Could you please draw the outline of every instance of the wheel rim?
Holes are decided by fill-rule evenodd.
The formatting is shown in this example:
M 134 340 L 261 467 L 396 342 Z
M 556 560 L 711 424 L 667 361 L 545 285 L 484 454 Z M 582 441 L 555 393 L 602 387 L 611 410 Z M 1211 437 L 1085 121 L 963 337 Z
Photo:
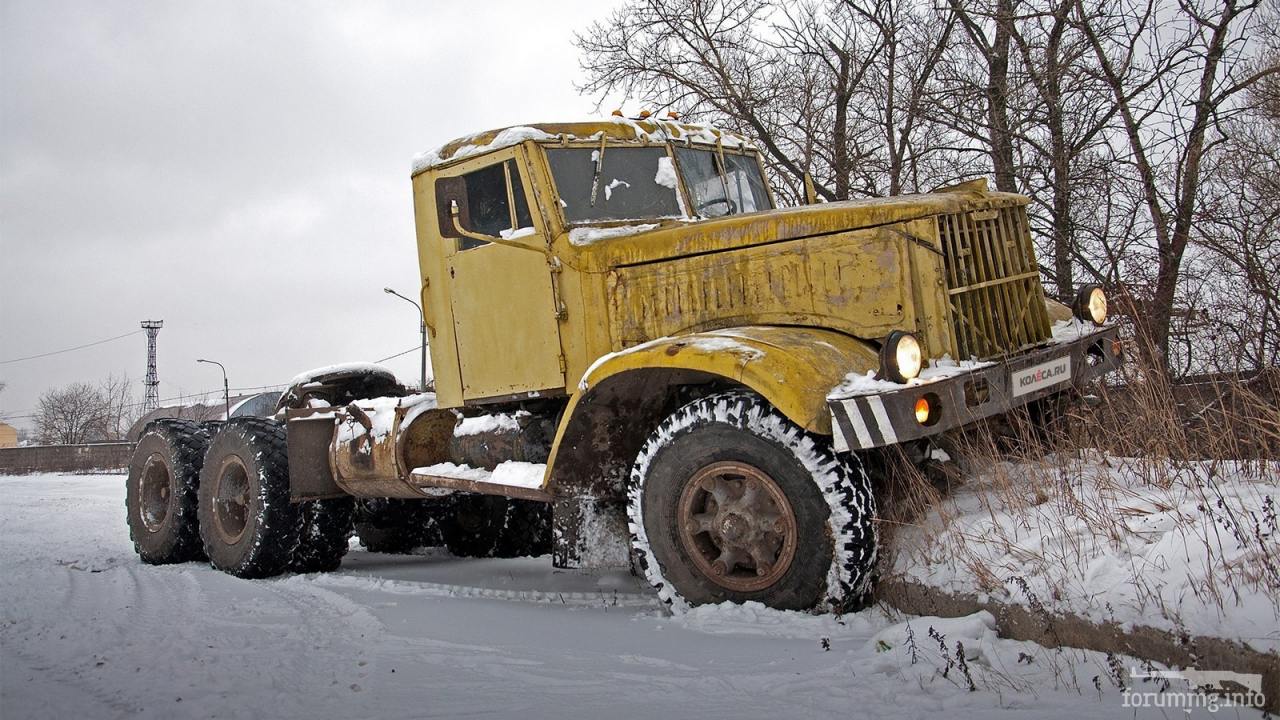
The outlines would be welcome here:
M 215 529 L 222 540 L 228 544 L 236 544 L 244 534 L 248 523 L 249 511 L 250 484 L 247 470 L 239 457 L 233 455 L 224 460 L 218 472 L 213 495 L 213 513 Z
M 160 454 L 152 454 L 146 462 L 139 479 L 138 493 L 139 497 L 139 515 L 144 528 L 149 532 L 157 532 L 163 525 L 169 514 L 172 479 L 169 470 Z
M 780 486 L 766 473 L 749 464 L 727 461 L 709 464 L 693 476 L 683 489 L 678 506 L 679 536 L 684 549 L 700 572 L 717 585 L 735 592 L 753 592 L 769 587 L 786 574 L 794 558 L 797 541 L 795 513 Z

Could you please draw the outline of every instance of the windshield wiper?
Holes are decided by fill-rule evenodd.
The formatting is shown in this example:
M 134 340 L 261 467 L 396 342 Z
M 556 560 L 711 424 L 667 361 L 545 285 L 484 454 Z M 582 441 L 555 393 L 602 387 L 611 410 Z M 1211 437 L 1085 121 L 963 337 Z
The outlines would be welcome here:
M 599 150 L 594 153 L 594 171 L 591 188 L 590 200 L 589 207 L 595 207 L 600 178 L 602 171 L 605 148 L 605 138 L 602 136 Z

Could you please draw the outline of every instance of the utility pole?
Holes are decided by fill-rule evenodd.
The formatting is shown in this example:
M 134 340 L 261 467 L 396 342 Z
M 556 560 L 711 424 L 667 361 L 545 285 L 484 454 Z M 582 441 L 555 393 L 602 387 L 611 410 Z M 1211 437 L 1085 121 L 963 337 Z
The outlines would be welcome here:
M 224 383 L 224 395 L 225 415 L 224 420 L 230 420 L 229 385 L 227 378 L 226 370 L 222 363 L 215 361 L 203 359 L 197 359 L 197 363 L 205 363 L 217 365 L 222 371 Z
M 420 322 L 421 345 L 420 350 L 420 392 L 426 392 L 426 385 L 427 343 L 427 324 L 425 318 L 425 314 L 420 304 L 409 298 L 400 294 L 389 287 L 385 287 L 384 292 L 402 299 L 411 304 L 418 310 Z
M 157 335 L 163 325 L 163 321 L 146 320 L 141 322 L 141 328 L 147 331 L 148 349 L 147 369 L 144 383 L 145 391 L 143 407 L 144 413 L 156 409 L 159 403 L 157 360 Z

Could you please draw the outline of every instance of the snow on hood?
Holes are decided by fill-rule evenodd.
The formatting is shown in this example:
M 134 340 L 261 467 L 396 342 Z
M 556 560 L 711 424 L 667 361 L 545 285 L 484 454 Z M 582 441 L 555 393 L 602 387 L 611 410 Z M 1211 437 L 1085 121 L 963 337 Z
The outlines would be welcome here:
M 569 230 L 569 239 L 571 244 L 577 246 L 586 246 L 604 240 L 647 232 L 658 228 L 659 224 L 640 224 L 614 227 L 576 227 Z

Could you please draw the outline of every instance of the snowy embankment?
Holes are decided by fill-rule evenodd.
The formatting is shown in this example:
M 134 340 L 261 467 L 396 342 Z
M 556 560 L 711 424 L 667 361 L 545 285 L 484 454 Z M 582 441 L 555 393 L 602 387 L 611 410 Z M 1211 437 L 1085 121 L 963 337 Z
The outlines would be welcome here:
M 967 482 L 939 504 L 921 523 L 896 531 L 892 575 L 930 587 L 1023 606 L 1045 615 L 1068 613 L 1093 621 L 1238 641 L 1260 652 L 1280 653 L 1280 534 L 1277 530 L 1277 504 L 1280 500 L 1280 467 L 1264 463 L 1192 462 L 1083 455 L 1051 457 L 1042 462 L 1000 463 Z
M 122 475 L 0 477 L 0 713 L 5 718 L 213 717 L 226 718 L 476 717 L 653 717 L 746 718 L 891 716 L 896 717 L 1135 717 L 1115 682 L 1115 666 L 1133 667 L 1133 660 L 996 638 L 990 614 L 954 619 L 888 616 L 879 608 L 840 618 L 770 611 L 757 605 L 700 607 L 677 617 L 664 612 L 651 592 L 627 574 L 556 571 L 548 559 L 460 560 L 435 550 L 419 556 L 391 556 L 353 550 L 337 573 L 251 581 L 226 576 L 201 563 L 159 567 L 141 565 L 133 553 L 124 520 Z

